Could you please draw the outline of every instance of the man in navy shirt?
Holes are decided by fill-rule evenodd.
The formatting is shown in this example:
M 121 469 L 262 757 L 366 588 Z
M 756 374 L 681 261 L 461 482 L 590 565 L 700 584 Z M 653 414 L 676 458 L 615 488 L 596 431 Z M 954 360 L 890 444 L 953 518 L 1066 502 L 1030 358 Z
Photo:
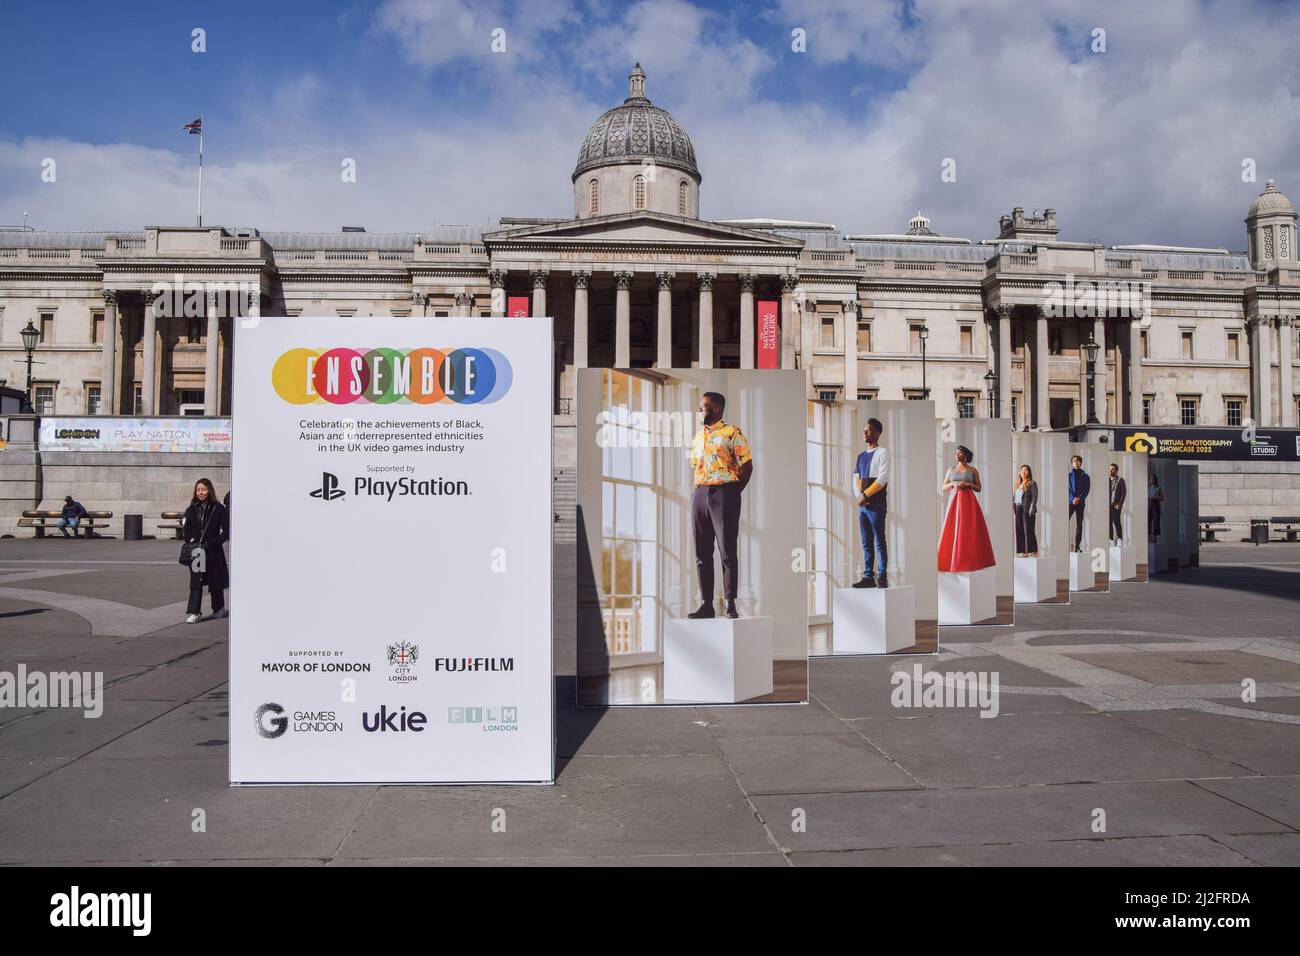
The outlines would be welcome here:
M 859 525 L 864 557 L 864 572 L 862 578 L 852 586 L 858 588 L 887 587 L 887 541 L 886 530 L 887 488 L 889 467 L 888 450 L 877 445 L 884 427 L 878 419 L 869 418 L 862 433 L 867 448 L 857 458 L 854 475 L 854 486 L 859 508 Z M 874 568 L 877 552 L 879 559 L 878 569 Z
M 1082 469 L 1082 456 L 1075 455 L 1072 459 L 1072 467 L 1068 477 L 1069 509 L 1069 516 L 1077 521 L 1075 530 L 1074 551 L 1082 552 L 1081 541 L 1083 529 L 1086 500 L 1090 490 L 1090 476 Z

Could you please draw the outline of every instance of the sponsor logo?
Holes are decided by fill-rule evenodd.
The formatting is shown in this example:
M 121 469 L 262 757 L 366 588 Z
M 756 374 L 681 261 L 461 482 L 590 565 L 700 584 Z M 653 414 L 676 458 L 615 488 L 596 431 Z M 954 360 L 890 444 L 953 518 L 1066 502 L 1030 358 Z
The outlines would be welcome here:
M 294 673 L 367 673 L 371 671 L 371 664 L 367 662 L 351 662 L 330 660 L 321 662 L 311 661 L 265 661 L 261 663 L 261 672 L 266 673 L 275 673 L 279 674 Z
M 338 487 L 338 479 L 336 475 L 326 472 L 322 472 L 321 486 L 309 492 L 311 497 L 319 498 L 323 501 L 332 501 L 344 496 L 345 492 Z
M 98 439 L 100 436 L 100 430 L 87 428 L 55 428 L 53 437 L 63 439 Z
M 433 659 L 433 670 L 450 673 L 469 672 L 506 672 L 514 670 L 514 657 L 502 657 L 498 658 L 486 657 L 441 657 Z
M 258 707 L 255 712 L 255 724 L 258 735 L 267 739 L 277 739 L 291 730 L 295 733 L 338 733 L 343 731 L 344 727 L 336 712 L 331 710 L 313 711 L 298 710 L 293 713 L 291 721 L 283 707 L 277 703 L 267 703 Z
M 393 669 L 389 677 L 389 682 L 406 683 L 414 682 L 418 677 L 414 670 L 414 666 L 418 659 L 419 651 L 419 645 L 403 641 L 387 645 L 387 661 Z
M 424 732 L 427 716 L 419 711 L 407 712 L 406 706 L 402 706 L 396 711 L 390 711 L 384 704 L 372 715 L 362 713 L 362 728 L 367 732 Z
M 258 707 L 255 712 L 255 724 L 258 735 L 267 739 L 275 739 L 283 735 L 287 731 L 288 719 L 284 716 L 284 708 L 276 703 L 267 703 Z
M 483 732 L 514 732 L 518 730 L 518 706 L 483 707 L 479 706 L 448 707 L 448 724 L 477 725 Z
M 409 349 L 344 347 L 325 350 L 294 348 L 278 357 L 272 369 L 272 386 L 282 400 L 297 405 L 320 403 L 336 404 L 488 404 L 499 400 L 509 390 L 513 376 L 509 361 L 497 350 L 485 348 L 444 349 L 427 347 Z
M 1278 447 L 1271 445 L 1256 444 L 1251 444 L 1250 453 L 1252 457 L 1276 457 L 1278 453 Z
M 1125 450 L 1131 452 L 1142 452 L 1154 455 L 1158 450 L 1158 440 L 1144 432 L 1138 432 L 1125 438 Z

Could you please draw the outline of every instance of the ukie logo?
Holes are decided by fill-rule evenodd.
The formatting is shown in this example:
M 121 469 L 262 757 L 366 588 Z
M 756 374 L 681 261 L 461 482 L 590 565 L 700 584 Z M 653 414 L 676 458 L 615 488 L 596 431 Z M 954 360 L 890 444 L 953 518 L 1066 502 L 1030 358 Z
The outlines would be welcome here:
M 427 347 L 409 349 L 340 347 L 326 350 L 295 348 L 280 355 L 272 369 L 272 384 L 277 394 L 286 402 L 299 405 L 321 403 L 336 404 L 490 404 L 500 399 L 509 390 L 513 377 L 512 367 L 502 352 L 486 348 L 439 349 Z
M 398 732 L 423 732 L 427 719 L 425 714 L 419 711 L 408 712 L 404 705 L 397 711 L 390 711 L 382 703 L 380 707 L 372 716 L 362 712 L 362 727 L 367 732 L 383 732 L 387 731 Z

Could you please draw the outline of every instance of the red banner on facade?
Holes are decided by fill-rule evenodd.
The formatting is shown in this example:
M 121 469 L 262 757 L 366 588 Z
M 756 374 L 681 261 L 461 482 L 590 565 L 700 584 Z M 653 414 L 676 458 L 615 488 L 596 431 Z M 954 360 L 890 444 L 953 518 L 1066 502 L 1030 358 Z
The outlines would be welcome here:
M 756 367 L 760 369 L 776 369 L 780 367 L 779 301 L 775 300 L 758 300 L 757 305 L 757 333 L 756 337 L 757 357 Z
M 509 296 L 507 302 L 507 317 L 528 317 L 530 313 L 530 298 L 527 296 Z

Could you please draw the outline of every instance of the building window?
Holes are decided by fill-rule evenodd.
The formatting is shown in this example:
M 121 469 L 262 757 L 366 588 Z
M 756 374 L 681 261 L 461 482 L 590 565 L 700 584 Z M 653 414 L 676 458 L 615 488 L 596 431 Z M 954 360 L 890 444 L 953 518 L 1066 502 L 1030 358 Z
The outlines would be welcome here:
M 821 342 L 820 347 L 823 349 L 833 349 L 835 346 L 835 318 L 832 316 L 823 316 L 821 320 Z
M 921 389 L 904 389 L 904 398 L 907 400 L 926 400 L 925 391 Z
M 959 341 L 961 354 L 969 355 L 973 353 L 973 327 L 969 325 L 962 325 L 959 330 Z
M 643 175 L 638 174 L 634 179 L 633 198 L 633 208 L 639 210 L 646 208 L 646 181 Z
M 1181 357 L 1185 360 L 1190 360 L 1194 359 L 1194 352 L 1193 331 L 1185 329 L 1180 331 L 1181 347 Z
M 1237 331 L 1229 331 L 1227 334 L 1227 342 L 1226 357 L 1228 361 L 1240 361 L 1240 333 Z
M 599 214 L 599 184 L 597 179 L 594 178 L 589 181 L 589 215 L 595 215 Z
M 823 386 L 819 386 L 817 389 L 819 400 L 831 402 L 837 400 L 839 396 L 839 391 L 837 387 Z
M 859 321 L 857 328 L 857 349 L 859 353 L 871 351 L 871 323 Z M 1296 338 L 1300 342 L 1300 335 Z
M 857 397 L 859 401 L 876 400 L 878 396 L 878 389 L 866 389 L 860 388 L 858 390 Z
M 197 344 L 203 339 L 204 335 L 202 325 L 207 320 L 197 317 L 189 317 L 187 320 L 187 341 L 191 344 Z
M 142 414 L 142 388 L 141 384 L 137 382 L 133 388 L 133 395 L 132 414 L 137 415 Z
M 911 323 L 909 326 L 909 351 L 913 353 L 919 353 L 921 350 L 921 330 L 923 327 L 923 323 Z
M 1140 333 L 1141 356 L 1144 360 L 1150 357 L 1148 339 L 1148 334 L 1146 330 L 1142 330 Z
M 1013 353 L 1019 351 L 1024 343 L 1024 335 L 1022 325 L 1017 322 L 1013 322 L 1010 329 L 1011 335 L 1011 349 Z
M 1289 237 L 1290 231 L 1289 227 L 1284 225 L 1280 227 L 1280 259 L 1285 260 L 1290 259 L 1290 242 Z
M 39 314 L 39 325 L 40 335 L 39 342 L 44 343 L 53 342 L 53 332 L 54 314 L 49 312 L 43 312 Z
M 1274 258 L 1274 249 L 1272 229 L 1266 227 L 1263 232 L 1264 246 L 1264 254 L 1263 258 L 1270 260 Z
M 1017 430 L 1019 426 L 1018 418 L 1020 398 L 1018 395 L 1012 395 L 1010 413 L 1012 430 Z
M 956 397 L 956 405 L 959 418 L 976 418 L 976 395 L 969 393 L 958 393 Z
M 34 410 L 37 415 L 49 416 L 54 414 L 55 395 L 56 387 L 52 384 L 33 384 L 33 404 Z
M 433 313 L 434 317 L 449 317 L 449 311 L 445 310 L 440 310 Z
M 101 385 L 96 381 L 95 383 L 86 383 L 85 388 L 85 406 L 87 415 L 96 415 L 100 414 L 101 399 Z
M 1199 399 L 1192 397 L 1184 397 L 1180 399 L 1180 424 L 1186 426 L 1193 426 L 1197 424 Z
M 1226 424 L 1230 427 L 1240 427 L 1242 423 L 1243 400 L 1239 399 L 1226 399 Z
M 1142 425 L 1150 425 L 1152 422 L 1152 409 L 1154 400 L 1154 396 L 1148 395 L 1144 395 L 1142 399 Z
M 689 191 L 687 182 L 683 180 L 679 182 L 678 200 L 679 214 L 684 217 L 689 215 Z
M 1060 329 L 1049 325 L 1047 328 L 1047 355 L 1060 355 L 1062 350 Z
M 92 317 L 91 340 L 93 344 L 99 344 L 103 342 L 103 336 L 104 312 L 93 312 Z

